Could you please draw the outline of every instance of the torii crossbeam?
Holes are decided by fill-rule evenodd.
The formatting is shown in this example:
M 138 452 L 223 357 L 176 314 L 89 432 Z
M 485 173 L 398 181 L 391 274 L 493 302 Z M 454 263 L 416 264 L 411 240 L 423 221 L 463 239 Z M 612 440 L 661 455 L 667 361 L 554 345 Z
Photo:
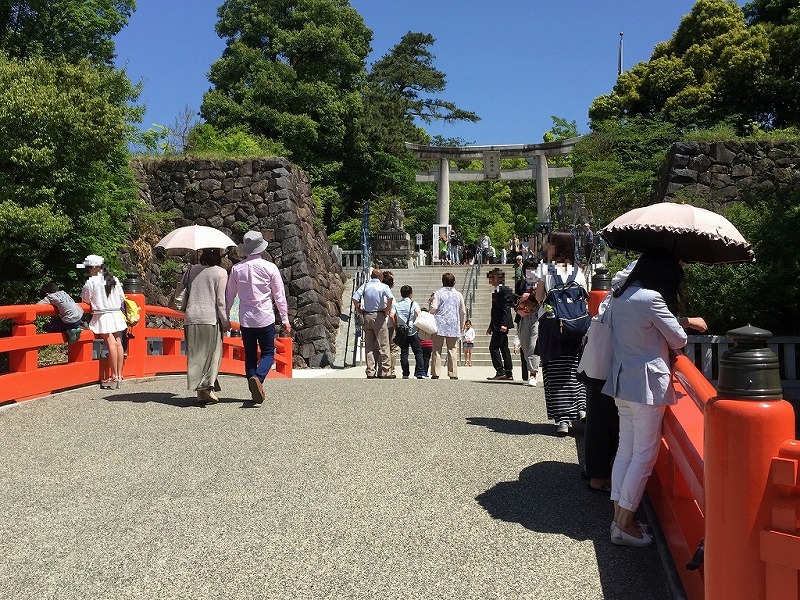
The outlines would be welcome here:
M 452 146 L 428 146 L 409 143 L 404 144 L 419 159 L 439 160 L 439 170 L 417 173 L 416 182 L 437 182 L 437 223 L 444 224 L 449 223 L 449 182 L 468 181 L 518 180 L 536 178 L 537 186 L 537 211 L 539 222 L 549 222 L 549 211 L 550 203 L 549 178 L 564 178 L 572 176 L 572 167 L 548 168 L 547 156 L 561 156 L 571 153 L 575 144 L 584 136 L 578 136 L 564 140 L 534 144 L 475 146 L 456 147 Z M 535 158 L 537 167 L 529 169 L 501 170 L 500 165 L 500 158 Z M 462 171 L 450 172 L 449 160 L 474 160 L 481 159 L 484 165 L 483 171 Z

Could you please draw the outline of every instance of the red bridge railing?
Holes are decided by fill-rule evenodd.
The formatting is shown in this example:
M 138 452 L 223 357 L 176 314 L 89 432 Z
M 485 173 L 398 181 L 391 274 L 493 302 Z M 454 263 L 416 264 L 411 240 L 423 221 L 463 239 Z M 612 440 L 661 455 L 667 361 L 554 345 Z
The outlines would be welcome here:
M 689 599 L 696 600 L 704 598 L 703 570 L 688 570 L 684 567 L 691 559 L 704 536 L 705 519 L 704 466 L 704 422 L 703 411 L 708 402 L 716 396 L 716 391 L 685 355 L 680 355 L 674 365 L 674 385 L 679 399 L 677 404 L 667 407 L 663 420 L 661 445 L 658 458 L 647 486 L 648 496 L 658 516 L 659 523 Z
M 95 338 L 91 331 L 85 330 L 78 341 L 67 347 L 67 362 L 43 367 L 38 366 L 39 348 L 65 343 L 65 335 L 60 333 L 37 333 L 35 322 L 37 317 L 56 315 L 55 309 L 48 304 L 30 305 L 0 306 L 0 319 L 10 319 L 14 323 L 11 337 L 0 337 L 0 353 L 8 353 L 8 373 L 0 374 L 0 403 L 24 400 L 44 396 L 57 391 L 95 383 L 109 374 L 105 359 L 95 359 L 93 350 Z M 182 329 L 151 328 L 146 326 L 146 316 L 161 316 L 183 319 L 183 314 L 168 308 L 146 305 L 144 296 L 139 294 L 126 294 L 140 306 L 140 320 L 132 330 L 134 337 L 129 339 L 128 354 L 123 371 L 125 377 L 131 379 L 170 373 L 186 373 L 187 363 L 181 347 L 184 337 Z M 242 338 L 224 336 L 221 373 L 239 375 L 244 375 Z M 278 338 L 276 342 L 275 365 L 268 377 L 292 378 L 292 338 Z M 161 354 L 151 354 L 149 350 L 152 340 L 162 340 Z M 233 328 L 238 330 L 238 323 L 233 323 Z M 80 305 L 87 311 L 88 305 Z
M 758 387 L 770 378 L 765 372 L 774 369 L 775 380 L 780 381 L 777 356 L 773 365 L 759 349 L 766 346 L 762 329 L 752 343 L 743 343 L 741 350 L 727 360 L 743 386 L 753 388 L 720 394 L 684 354 L 675 361 L 673 382 L 679 401 L 665 411 L 659 456 L 648 483 L 647 492 L 689 600 L 798 600 L 800 596 L 800 441 L 795 440 L 795 421 L 792 406 L 777 395 L 758 392 L 772 386 Z M 704 566 L 692 571 L 685 568 L 704 539 Z M 594 289 L 590 295 L 590 311 L 594 314 L 607 292 Z M 737 340 L 744 338 L 738 329 Z

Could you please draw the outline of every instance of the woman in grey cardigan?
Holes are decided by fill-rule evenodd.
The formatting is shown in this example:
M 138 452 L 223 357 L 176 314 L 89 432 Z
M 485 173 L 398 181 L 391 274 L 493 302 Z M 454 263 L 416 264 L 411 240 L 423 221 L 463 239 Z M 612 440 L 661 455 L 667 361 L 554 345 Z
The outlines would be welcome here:
M 219 402 L 215 392 L 221 390 L 218 379 L 222 355 L 222 334 L 230 330 L 230 323 L 226 312 L 225 293 L 228 276 L 226 271 L 220 266 L 221 256 L 219 249 L 202 249 L 198 264 L 191 267 L 185 280 L 188 284 L 188 297 L 184 321 L 187 357 L 187 385 L 189 390 L 196 391 L 199 403 L 209 404 Z

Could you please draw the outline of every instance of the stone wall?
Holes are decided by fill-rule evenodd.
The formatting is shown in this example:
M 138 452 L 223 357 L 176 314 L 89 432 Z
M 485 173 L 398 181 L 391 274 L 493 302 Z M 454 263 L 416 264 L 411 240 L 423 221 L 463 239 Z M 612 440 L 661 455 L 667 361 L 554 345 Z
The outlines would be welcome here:
M 336 354 L 335 343 L 340 320 L 342 291 L 346 277 L 321 226 L 306 174 L 283 158 L 239 160 L 156 159 L 135 161 L 133 166 L 139 180 L 143 199 L 157 211 L 175 214 L 174 227 L 194 224 L 207 225 L 221 230 L 239 244 L 247 230 L 259 230 L 270 243 L 263 256 L 279 267 L 286 287 L 290 319 L 293 329 L 295 365 L 316 367 L 332 365 Z M 144 273 L 140 273 L 144 281 L 144 290 L 149 302 L 165 305 L 175 281 L 175 272 L 166 272 L 165 265 L 175 265 L 176 258 L 157 248 Z M 231 248 L 222 265 L 228 268 L 242 258 L 238 248 Z
M 789 193 L 800 189 L 800 143 L 771 141 L 747 142 L 681 142 L 673 145 L 665 172 L 661 179 L 657 192 L 658 200 L 679 200 L 683 196 L 699 196 L 715 204 L 722 204 L 738 201 L 745 201 L 776 192 Z

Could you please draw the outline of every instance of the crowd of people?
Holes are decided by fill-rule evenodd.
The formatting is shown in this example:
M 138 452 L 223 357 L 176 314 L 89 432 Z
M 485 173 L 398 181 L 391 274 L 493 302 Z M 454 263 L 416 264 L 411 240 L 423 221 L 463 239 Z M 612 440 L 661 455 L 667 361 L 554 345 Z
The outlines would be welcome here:
M 587 381 L 577 373 L 584 338 L 558 335 L 548 322 L 552 290 L 568 285 L 588 288 L 581 264 L 575 264 L 576 246 L 572 231 L 555 231 L 546 236 L 545 257 L 538 263 L 527 261 L 521 253 L 515 256 L 514 289 L 505 285 L 504 271 L 494 267 L 486 274 L 493 291 L 488 330 L 490 354 L 495 373 L 490 380 L 513 380 L 512 356 L 509 347 L 509 333 L 516 328 L 513 350 L 520 355 L 524 378 L 533 386 L 538 385 L 541 370 L 548 419 L 555 423 L 555 435 L 565 437 L 579 420 L 585 424 L 585 476 L 588 490 L 609 495 L 614 507 L 610 533 L 613 544 L 640 547 L 652 544 L 652 533 L 634 518 L 657 456 L 664 408 L 676 402 L 671 382 L 671 360 L 687 342 L 686 328 L 704 332 L 707 328 L 703 318 L 683 316 L 682 263 L 667 250 L 650 250 L 614 277 L 613 288 L 605 302 L 615 312 L 612 331 L 613 359 L 606 379 Z M 395 305 L 391 289 L 393 275 L 373 268 L 370 281 L 353 294 L 354 308 L 364 316 L 367 378 L 395 378 L 392 347 L 398 334 L 390 334 L 389 323 L 403 332 L 398 344 L 403 378 L 410 378 L 409 347 L 415 356 L 415 378 L 427 378 L 430 358 L 430 379 L 442 377 L 441 354 L 447 350 L 447 376 L 458 380 L 458 362 L 455 350 L 458 339 L 464 340 L 464 364 L 471 365 L 476 333 L 466 315 L 463 296 L 456 290 L 453 273 L 442 275 L 442 288 L 431 294 L 425 308 L 414 301 L 411 286 L 401 287 L 401 301 Z M 418 327 L 421 313 L 432 312 L 436 325 L 432 334 Z M 594 241 L 590 226 L 584 228 L 582 249 L 589 257 Z M 429 342 L 426 356 L 424 342 Z
M 676 402 L 671 380 L 671 361 L 688 340 L 684 329 L 707 330 L 703 318 L 683 315 L 683 263 L 667 250 L 650 250 L 614 277 L 611 291 L 601 306 L 614 317 L 611 329 L 611 365 L 603 381 L 580 378 L 578 371 L 583 339 L 558 334 L 552 323 L 551 293 L 569 286 L 588 287 L 581 267 L 575 263 L 575 238 L 570 231 L 556 231 L 547 235 L 544 259 L 536 263 L 516 254 L 513 288 L 506 286 L 504 271 L 495 267 L 486 274 L 493 293 L 487 333 L 495 380 L 514 380 L 509 335 L 516 328 L 512 351 L 519 355 L 527 384 L 537 386 L 541 370 L 547 416 L 555 425 L 554 434 L 564 437 L 578 420 L 585 423 L 585 476 L 589 490 L 610 495 L 614 507 L 610 541 L 619 545 L 642 547 L 653 543 L 650 531 L 634 518 L 658 453 L 662 420 L 666 406 Z M 233 266 L 229 275 L 221 266 L 220 249 L 202 249 L 198 262 L 186 271 L 175 293 L 186 298 L 183 305 L 187 360 L 187 386 L 201 404 L 217 403 L 223 335 L 231 329 L 230 315 L 235 299 L 239 300 L 239 319 L 245 358 L 244 367 L 252 402 L 260 404 L 265 400 L 264 382 L 274 360 L 276 324 L 280 318 L 285 334 L 291 331 L 284 285 L 278 267 L 261 256 L 268 244 L 259 231 L 249 231 L 239 247 L 244 258 Z M 446 352 L 447 378 L 458 380 L 458 340 L 464 340 L 464 365 L 471 366 L 475 333 L 453 273 L 442 274 L 442 284 L 421 307 L 410 285 L 400 286 L 400 300 L 395 303 L 393 273 L 374 268 L 368 281 L 354 292 L 352 302 L 362 321 L 368 379 L 395 379 L 397 361 L 404 379 L 412 377 L 409 355 L 414 354 L 414 378 L 443 378 L 442 354 Z M 111 274 L 102 256 L 88 255 L 79 266 L 89 272 L 80 297 L 92 309 L 89 317 L 69 296 L 50 283 L 42 287 L 43 303 L 51 303 L 59 313 L 43 326 L 48 332 L 63 332 L 71 344 L 79 338 L 84 320 L 88 319 L 88 328 L 107 345 L 109 376 L 100 382 L 101 388 L 120 388 L 125 354 L 125 296 L 119 280 Z M 591 231 L 587 226 L 583 246 L 591 253 Z
M 238 297 L 238 316 L 244 352 L 244 374 L 247 379 L 252 402 L 259 404 L 265 401 L 264 382 L 274 362 L 276 326 L 278 316 L 285 335 L 291 331 L 285 287 L 277 266 L 261 256 L 268 244 L 259 231 L 248 231 L 239 247 L 244 258 L 232 267 L 230 274 L 221 266 L 222 258 L 220 249 L 208 248 L 200 250 L 197 264 L 190 266 L 183 275 L 174 295 L 183 299 L 180 307 L 184 314 L 184 329 L 187 359 L 187 389 L 196 394 L 198 403 L 206 405 L 220 402 L 216 394 L 221 388 L 218 379 L 222 359 L 223 335 L 231 329 L 230 314 Z M 88 276 L 81 293 L 81 300 L 90 305 L 90 315 L 85 315 L 79 305 L 67 294 L 50 282 L 40 290 L 44 297 L 38 302 L 53 304 L 58 314 L 45 323 L 43 329 L 48 332 L 63 332 L 69 343 L 77 342 L 88 317 L 88 329 L 103 341 L 107 350 L 109 376 L 100 380 L 100 388 L 119 389 L 123 381 L 122 371 L 126 354 L 126 341 L 130 324 L 129 307 L 120 281 L 110 271 L 102 256 L 91 254 L 76 266 L 87 271 Z
M 449 237 L 444 229 L 437 242 L 438 256 L 441 264 L 448 265 L 470 264 L 477 262 L 484 264 L 515 264 L 516 260 L 521 257 L 524 262 L 535 261 L 542 248 L 537 248 L 537 241 L 535 236 L 521 238 L 515 233 L 503 244 L 493 243 L 487 232 L 483 231 L 477 240 L 470 243 L 466 243 L 461 232 L 455 229 L 450 230 Z M 577 243 L 577 255 L 580 261 L 587 263 L 598 258 L 593 256 L 595 249 L 595 235 L 589 223 L 583 223 L 575 235 Z

